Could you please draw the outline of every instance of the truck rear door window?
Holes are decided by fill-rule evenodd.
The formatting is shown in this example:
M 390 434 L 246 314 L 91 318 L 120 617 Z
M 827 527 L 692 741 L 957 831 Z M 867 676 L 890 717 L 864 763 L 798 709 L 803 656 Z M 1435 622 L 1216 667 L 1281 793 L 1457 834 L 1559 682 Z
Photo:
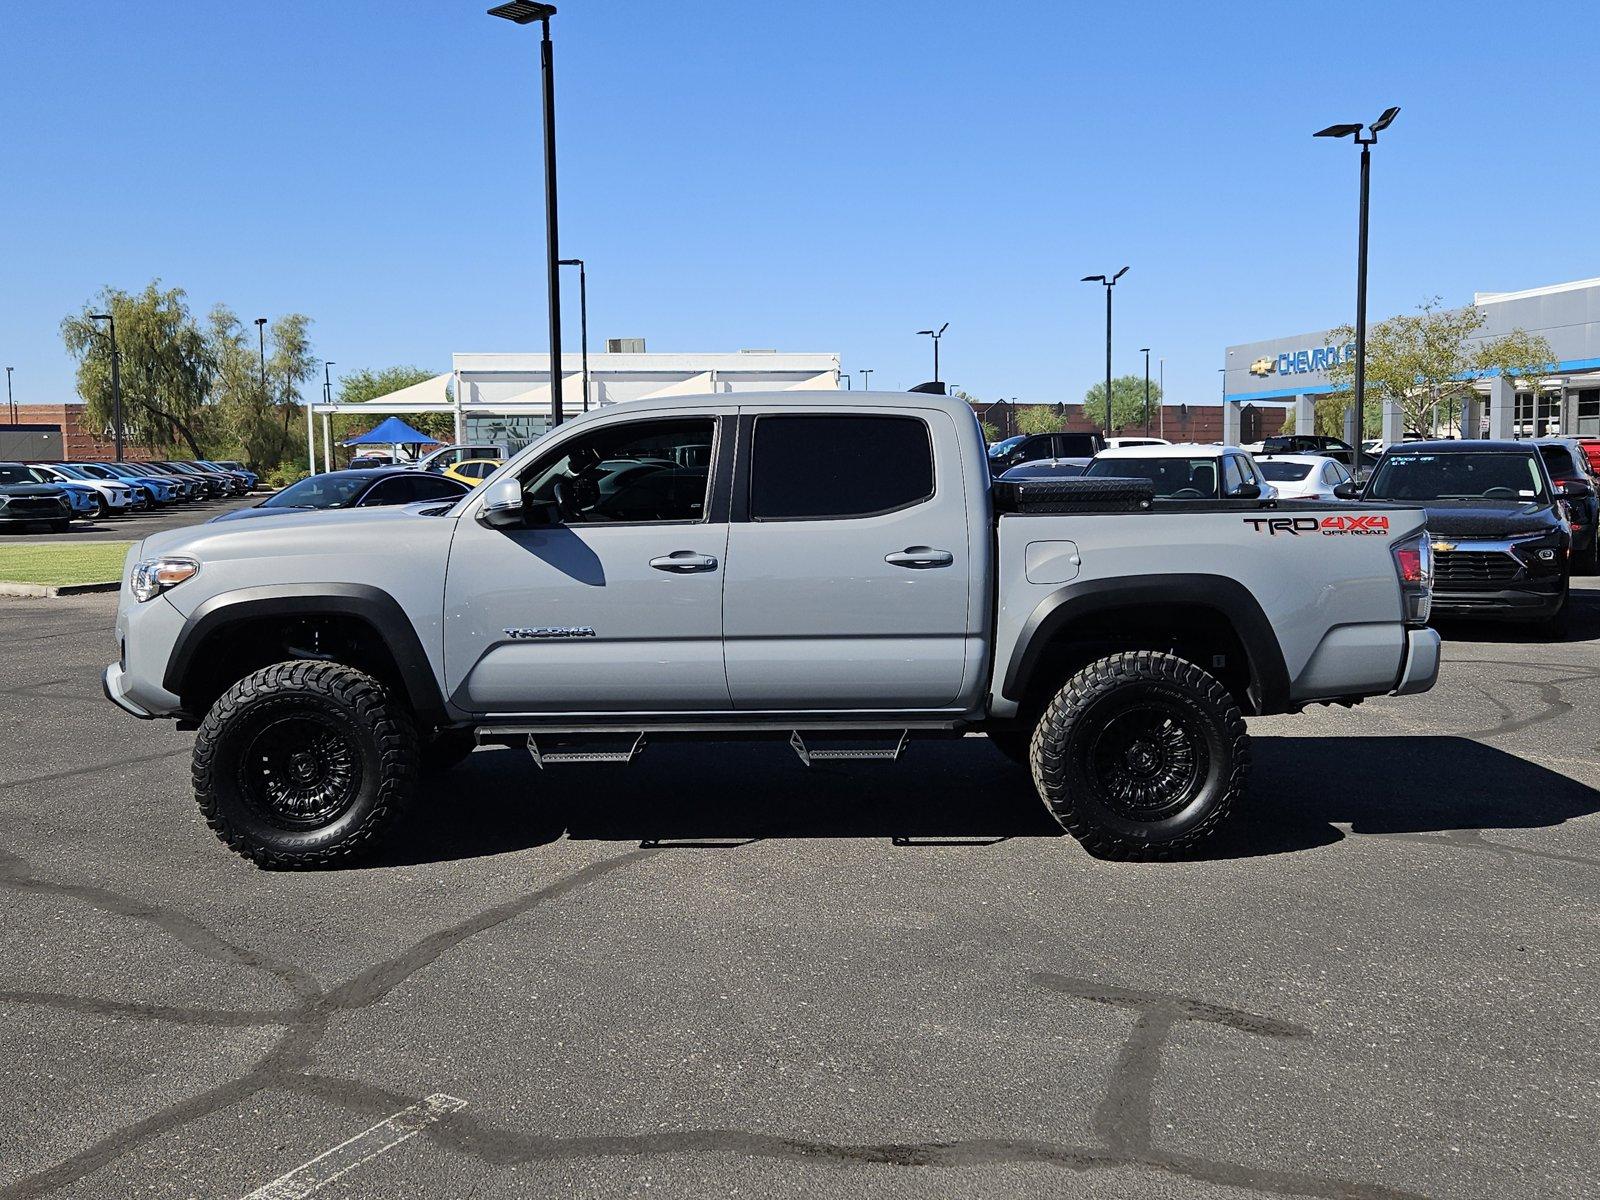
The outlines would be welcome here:
M 934 493 L 934 470 L 930 434 L 924 421 L 910 417 L 857 415 L 778 416 L 762 416 L 755 422 L 749 498 L 750 517 L 755 520 L 796 520 L 864 517 L 906 508 L 929 499 Z

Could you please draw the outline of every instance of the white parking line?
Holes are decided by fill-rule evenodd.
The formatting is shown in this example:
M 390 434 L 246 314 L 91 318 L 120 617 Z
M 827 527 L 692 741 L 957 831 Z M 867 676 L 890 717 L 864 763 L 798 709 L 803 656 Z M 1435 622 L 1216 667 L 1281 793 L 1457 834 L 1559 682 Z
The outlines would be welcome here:
M 427 1096 L 424 1101 L 400 1111 L 275 1180 L 247 1194 L 240 1200 L 301 1200 L 354 1169 L 405 1141 L 442 1116 L 466 1107 L 466 1101 L 441 1093 Z

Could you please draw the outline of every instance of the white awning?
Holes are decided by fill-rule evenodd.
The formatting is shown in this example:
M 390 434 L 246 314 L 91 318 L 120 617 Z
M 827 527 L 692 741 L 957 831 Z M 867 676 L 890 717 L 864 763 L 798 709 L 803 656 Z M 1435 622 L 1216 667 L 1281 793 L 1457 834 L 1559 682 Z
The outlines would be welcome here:
M 463 408 L 469 411 L 475 408 L 494 409 L 502 405 L 541 405 L 548 409 L 553 394 L 549 384 L 541 384 L 498 402 L 482 401 L 465 404 Z M 564 413 L 569 415 L 582 410 L 584 398 L 581 372 L 563 375 L 562 380 L 562 402 Z
M 709 370 L 634 398 L 636 399 L 649 399 L 682 395 L 696 395 L 712 393 L 714 389 L 714 374 Z
M 376 398 L 369 403 L 393 404 L 428 403 L 447 405 L 452 404 L 446 389 L 454 379 L 453 373 L 445 373 Z
M 838 373 L 833 371 L 827 371 L 798 382 L 783 390 L 838 390 Z

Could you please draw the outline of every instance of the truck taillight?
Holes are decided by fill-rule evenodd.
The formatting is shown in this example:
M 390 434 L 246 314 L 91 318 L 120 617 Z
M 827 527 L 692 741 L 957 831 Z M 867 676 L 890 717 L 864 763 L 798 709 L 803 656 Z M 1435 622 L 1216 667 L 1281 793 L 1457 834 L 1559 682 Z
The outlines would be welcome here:
M 1424 530 L 1391 545 L 1391 550 L 1402 593 L 1402 600 L 1407 624 L 1420 627 L 1428 622 L 1431 611 L 1433 572 L 1433 557 L 1430 535 Z

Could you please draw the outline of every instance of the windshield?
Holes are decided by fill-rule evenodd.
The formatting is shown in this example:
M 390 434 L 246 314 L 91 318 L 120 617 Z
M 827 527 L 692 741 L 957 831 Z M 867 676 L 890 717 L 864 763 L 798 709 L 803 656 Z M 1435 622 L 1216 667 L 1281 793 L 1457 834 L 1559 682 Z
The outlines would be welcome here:
M 1546 502 L 1548 497 L 1537 461 L 1531 453 L 1489 452 L 1434 454 L 1392 454 L 1382 459 L 1367 488 L 1367 498 L 1416 501 L 1445 500 L 1474 501 Z
M 35 483 L 36 479 L 27 468 L 14 464 L 0 464 L 0 486 L 9 486 Z
M 1304 480 L 1312 469 L 1310 464 L 1257 459 L 1257 466 L 1264 477 L 1270 482 L 1290 482 Z
M 61 464 L 53 466 L 52 470 L 75 479 L 80 479 L 89 478 L 78 467 Z
M 108 480 L 116 479 L 117 475 L 106 468 L 95 464 L 78 464 L 75 469 L 75 473 L 81 478 Z
M 1210 457 L 1144 457 L 1118 457 L 1114 458 L 1097 457 L 1084 472 L 1086 477 L 1111 477 L 1148 479 L 1154 483 L 1156 497 L 1183 499 L 1218 499 L 1218 459 Z
M 363 475 L 318 475 L 300 481 L 289 486 L 263 502 L 259 507 L 316 508 L 331 508 L 346 507 L 373 482 L 372 477 Z
M 1001 457 L 1020 444 L 1025 440 L 1024 434 L 1008 438 L 991 445 L 988 452 L 990 457 Z

